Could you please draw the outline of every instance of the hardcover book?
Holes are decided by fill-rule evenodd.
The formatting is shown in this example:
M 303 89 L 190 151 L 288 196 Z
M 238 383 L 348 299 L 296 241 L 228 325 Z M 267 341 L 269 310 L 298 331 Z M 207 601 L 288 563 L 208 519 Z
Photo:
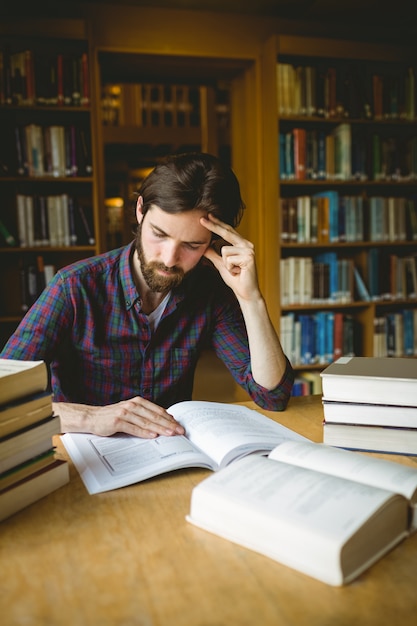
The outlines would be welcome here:
M 55 459 L 55 460 L 14 484 L 4 489 L 0 490 L 0 521 L 1 521 L 46 496 L 69 482 L 69 467 L 66 461 Z
M 355 424 L 350 424 L 325 422 L 323 426 L 323 442 L 332 446 L 355 450 L 393 454 L 417 455 L 417 427 L 411 428 L 391 426 Z
M 42 361 L 25 361 L 9 359 L 0 359 L 0 404 L 4 404 L 33 393 L 46 390 L 48 383 L 48 374 L 46 364 Z
M 341 357 L 321 372 L 324 398 L 330 400 L 365 403 L 411 406 L 416 406 L 417 394 L 417 363 L 415 359 L 396 357 L 354 357 Z
M 288 441 L 278 446 L 266 457 L 253 455 L 239 460 L 205 479 L 193 489 L 188 521 L 205 530 L 267 556 L 283 564 L 329 584 L 338 586 L 353 580 L 390 550 L 416 528 L 417 469 L 316 443 Z
M 388 405 L 372 403 L 342 402 L 334 401 L 323 399 L 323 409 L 325 421 L 329 423 L 335 423 L 364 425 L 373 426 L 371 425 L 409 428 L 417 428 L 417 398 L 416 401 L 416 406 Z

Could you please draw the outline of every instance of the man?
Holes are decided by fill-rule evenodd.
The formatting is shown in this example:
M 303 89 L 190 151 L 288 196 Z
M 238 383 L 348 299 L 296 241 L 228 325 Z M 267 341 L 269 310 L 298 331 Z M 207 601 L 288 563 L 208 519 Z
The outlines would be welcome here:
M 166 410 L 173 403 L 191 398 L 194 372 L 200 352 L 210 344 L 238 382 L 258 405 L 271 410 L 285 410 L 293 383 L 293 372 L 271 323 L 258 283 L 253 245 L 241 237 L 235 230 L 244 209 L 238 182 L 232 170 L 209 154 L 184 154 L 171 157 L 155 168 L 142 184 L 136 204 L 137 231 L 135 241 L 125 247 L 78 262 L 59 271 L 29 311 L 4 348 L 1 358 L 44 360 L 50 368 L 54 410 L 61 418 L 62 431 L 91 432 L 102 436 L 122 432 L 142 437 L 182 434 L 184 430 Z M 224 239 L 222 250 L 214 244 L 218 238 Z

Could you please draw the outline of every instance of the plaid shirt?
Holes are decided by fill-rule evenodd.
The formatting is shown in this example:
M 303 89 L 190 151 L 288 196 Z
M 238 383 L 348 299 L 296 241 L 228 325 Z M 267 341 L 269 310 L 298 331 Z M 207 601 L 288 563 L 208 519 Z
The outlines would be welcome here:
M 227 366 L 236 380 L 259 406 L 271 410 L 283 410 L 288 402 L 293 382 L 293 371 L 288 361 L 286 373 L 276 389 L 269 391 L 255 383 L 251 373 L 247 336 L 241 311 L 233 293 L 224 283 L 216 270 L 203 259 L 178 288 L 173 291 L 156 330 L 152 332 L 147 316 L 141 312 L 141 300 L 131 274 L 130 259 L 133 249 L 131 245 L 91 258 L 80 261 L 59 271 L 28 312 L 2 351 L 0 357 L 29 360 L 43 360 L 50 366 L 52 391 L 55 401 L 105 405 L 139 395 L 166 408 L 175 402 L 191 399 L 195 367 L 202 349 L 211 345 Z

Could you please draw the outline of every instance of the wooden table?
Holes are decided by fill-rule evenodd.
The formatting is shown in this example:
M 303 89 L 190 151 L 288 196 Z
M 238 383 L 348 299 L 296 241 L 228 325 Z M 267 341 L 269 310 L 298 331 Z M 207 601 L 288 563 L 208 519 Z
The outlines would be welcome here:
M 274 625 L 343 626 L 382 625 L 396 623 L 417 623 L 417 536 L 411 536 L 350 585 L 340 588 L 331 587 L 261 556 L 194 527 L 185 521 L 192 488 L 209 473 L 204 470 L 183 470 L 122 489 L 92 496 L 88 493 L 71 463 L 71 483 L 0 524 L 0 623 L 4 626 L 135 626 L 258 626 Z M 322 441 L 322 410 L 320 397 L 293 398 L 285 413 L 265 413 L 315 441 Z M 402 462 L 417 466 L 413 458 L 391 457 Z M 58 438 L 58 454 L 68 458 Z

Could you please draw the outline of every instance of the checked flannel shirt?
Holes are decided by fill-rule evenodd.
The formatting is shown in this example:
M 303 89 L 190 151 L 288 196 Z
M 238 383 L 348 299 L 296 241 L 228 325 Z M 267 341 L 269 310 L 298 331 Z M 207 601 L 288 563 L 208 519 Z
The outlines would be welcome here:
M 202 260 L 177 289 L 173 290 L 156 331 L 152 331 L 147 316 L 141 312 L 141 299 L 132 277 L 130 261 L 134 243 L 98 256 L 79 261 L 59 271 L 30 309 L 0 354 L 2 358 L 45 361 L 50 369 L 53 400 L 97 405 L 106 405 L 138 395 L 167 408 L 175 402 L 191 399 L 194 373 L 200 351 L 210 345 L 227 366 L 235 379 L 261 408 L 272 410 L 285 410 L 293 385 L 293 372 L 288 360 L 286 371 L 279 385 L 274 390 L 267 390 L 253 381 L 246 331 L 240 308 L 232 291 L 225 285 L 217 271 L 206 260 Z

